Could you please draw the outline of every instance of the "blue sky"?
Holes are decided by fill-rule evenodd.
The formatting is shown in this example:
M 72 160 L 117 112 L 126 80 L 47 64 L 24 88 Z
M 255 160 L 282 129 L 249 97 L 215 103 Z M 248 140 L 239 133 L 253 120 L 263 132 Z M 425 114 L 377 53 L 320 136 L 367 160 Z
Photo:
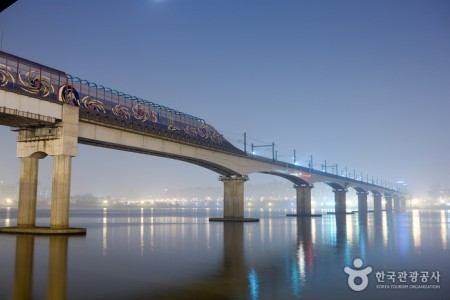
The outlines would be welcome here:
M 405 180 L 412 192 L 423 193 L 430 184 L 440 183 L 444 186 L 450 186 L 450 71 L 450 0 L 367 1 L 237 0 L 147 0 L 117 1 L 19 0 L 0 14 L 0 29 L 3 33 L 3 50 L 64 71 L 70 74 L 171 107 L 204 119 L 242 149 L 242 133 L 247 132 L 249 143 L 262 144 L 275 142 L 280 159 L 289 161 L 295 148 L 299 162 L 304 164 L 313 154 L 316 167 L 326 162 L 391 181 Z M 78 156 L 73 160 L 72 194 L 85 193 L 143 196 L 164 188 L 221 185 L 215 173 L 188 164 L 171 160 L 90 147 L 81 145 Z M 9 182 L 18 181 L 19 163 L 15 156 L 15 135 L 3 126 L 0 130 L 2 165 L 0 179 Z M 50 186 L 51 159 L 47 158 L 41 162 L 40 181 Z M 251 182 L 273 181 L 269 175 L 250 175 Z

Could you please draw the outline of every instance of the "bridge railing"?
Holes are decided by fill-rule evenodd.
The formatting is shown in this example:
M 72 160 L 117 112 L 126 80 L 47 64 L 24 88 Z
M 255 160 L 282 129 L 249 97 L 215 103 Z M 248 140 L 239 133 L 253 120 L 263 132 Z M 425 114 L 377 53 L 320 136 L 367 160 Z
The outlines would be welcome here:
M 224 139 L 222 135 L 202 119 L 159 104 L 75 77 L 58 70 L 0 51 L 0 89 L 62 104 L 67 103 L 80 108 L 80 118 L 121 126 L 148 133 L 162 135 L 169 138 L 197 144 L 229 152 L 238 153 L 242 152 Z
M 186 125 L 195 127 L 206 122 L 202 119 L 179 111 L 147 100 L 142 99 L 89 81 L 67 74 L 68 83 L 78 94 L 79 103 L 73 103 L 81 107 L 102 112 L 112 112 L 117 116 L 127 119 L 132 117 L 146 119 L 163 124 Z
M 348 175 L 341 175 L 328 172 L 324 170 L 315 169 L 310 167 L 300 165 L 287 162 L 273 158 L 271 158 L 250 153 L 246 153 L 247 156 L 263 161 L 274 164 L 278 165 L 281 167 L 288 167 L 292 169 L 296 169 L 302 172 L 320 175 L 340 180 L 344 180 L 355 183 L 361 183 L 376 187 L 380 187 L 386 189 L 394 191 L 403 192 L 407 193 L 406 189 L 398 185 L 385 181 L 379 183 L 375 181 L 368 178 L 368 176 L 366 180 L 363 176 L 359 178 L 349 176 Z
M 67 81 L 65 73 L 15 56 L 4 52 L 0 51 L 0 89 L 2 89 L 21 94 L 29 95 L 38 98 L 50 101 L 56 101 L 57 99 L 58 88 Z
M 22 58 L 0 51 L 0 89 L 31 96 L 45 100 L 52 101 L 64 101 L 80 107 L 101 112 L 109 112 L 116 113 L 116 116 L 124 118 L 138 117 L 161 120 L 161 123 L 179 125 L 181 124 L 195 127 L 206 123 L 203 119 L 179 111 L 144 99 L 140 98 L 100 85 L 88 81 Z

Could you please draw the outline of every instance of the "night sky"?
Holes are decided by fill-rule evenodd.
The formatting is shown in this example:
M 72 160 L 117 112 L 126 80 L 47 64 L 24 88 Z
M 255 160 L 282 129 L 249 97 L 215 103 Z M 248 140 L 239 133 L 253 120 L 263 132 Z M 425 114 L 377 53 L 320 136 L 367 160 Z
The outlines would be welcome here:
M 306 166 L 311 154 L 318 169 L 325 159 L 328 164 L 392 182 L 405 181 L 410 192 L 423 195 L 431 184 L 450 185 L 450 0 L 309 1 L 293 0 L 148 0 L 118 1 L 19 0 L 0 14 L 0 30 L 2 34 L 2 50 L 63 71 L 72 75 L 100 84 L 203 118 L 237 146 L 243 149 L 243 132 L 247 133 L 248 143 L 265 144 L 275 143 L 279 159 L 291 162 L 295 148 L 299 163 Z M 194 186 L 221 186 L 217 174 L 197 166 L 172 160 L 80 145 L 78 156 L 73 159 L 72 194 L 91 192 L 96 195 L 131 196 L 143 197 L 164 189 Z M 19 177 L 19 161 L 15 156 L 15 134 L 7 127 L 0 127 L 0 181 L 16 183 Z M 51 186 L 51 157 L 40 162 L 40 183 Z M 250 183 L 265 182 L 284 179 L 259 174 L 250 176 Z M 271 150 L 261 149 L 260 155 L 271 156 Z

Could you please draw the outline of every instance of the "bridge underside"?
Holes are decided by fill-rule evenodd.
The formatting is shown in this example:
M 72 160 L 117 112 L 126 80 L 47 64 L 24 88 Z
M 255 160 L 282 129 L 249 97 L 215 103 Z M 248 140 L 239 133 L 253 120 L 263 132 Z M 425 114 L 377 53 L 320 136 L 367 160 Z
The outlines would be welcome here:
M 18 128 L 18 127 L 22 128 L 27 127 L 25 128 L 34 127 L 42 127 L 50 125 L 56 123 L 56 119 L 51 117 L 44 116 L 37 114 L 7 108 L 3 107 L 0 107 L 0 125 L 8 126 Z
M 78 139 L 80 144 L 90 145 L 93 146 L 112 149 L 131 152 L 142 154 L 150 155 L 160 157 L 169 158 L 186 162 L 200 166 L 222 175 L 227 176 L 234 175 L 238 175 L 235 171 L 228 169 L 223 166 L 214 164 L 210 162 L 179 155 L 172 154 L 159 152 L 125 145 L 122 144 L 110 143 L 102 141 L 88 139 L 79 137 L 81 138 Z

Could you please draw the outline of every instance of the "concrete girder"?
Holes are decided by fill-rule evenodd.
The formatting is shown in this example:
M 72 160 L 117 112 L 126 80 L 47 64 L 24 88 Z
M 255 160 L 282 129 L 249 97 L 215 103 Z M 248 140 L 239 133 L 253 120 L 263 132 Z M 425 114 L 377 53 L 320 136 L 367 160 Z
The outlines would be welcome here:
M 291 175 L 275 173 L 271 172 L 260 172 L 263 174 L 273 175 L 276 176 L 281 177 L 288 180 L 294 184 L 295 185 L 299 186 L 308 185 L 312 185 L 303 179 L 302 178 Z

